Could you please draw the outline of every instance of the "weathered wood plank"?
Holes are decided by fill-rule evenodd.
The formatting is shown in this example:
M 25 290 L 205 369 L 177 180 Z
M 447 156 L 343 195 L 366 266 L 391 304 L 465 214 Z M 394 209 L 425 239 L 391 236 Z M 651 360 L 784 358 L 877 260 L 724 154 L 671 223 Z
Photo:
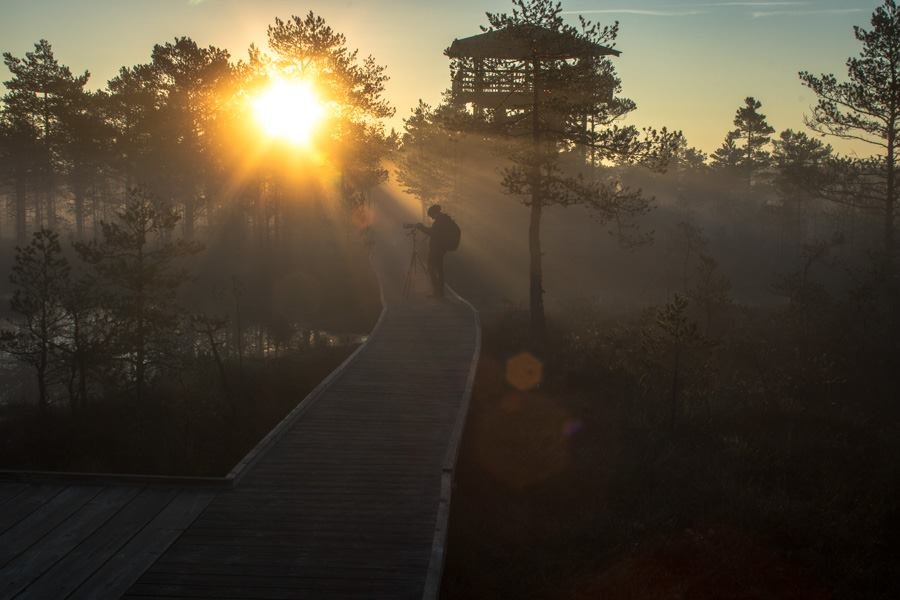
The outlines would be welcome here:
M 40 578 L 25 589 L 18 599 L 23 600 L 37 600 L 51 598 L 65 598 L 102 566 L 166 507 L 177 494 L 175 489 L 142 489 L 124 508 L 123 508 L 81 543 L 61 561 L 44 573 Z
M 0 482 L 0 510 L 8 502 L 15 498 L 23 492 L 24 492 L 27 486 L 21 483 L 5 482 Z
M 0 598 L 12 598 L 36 580 L 46 571 L 114 515 L 119 509 L 130 501 L 138 492 L 137 488 L 106 488 L 49 534 L 20 554 L 0 570 Z
M 13 559 L 62 523 L 99 493 L 103 489 L 91 486 L 70 486 L 52 498 L 26 517 L 7 530 L 0 538 L 0 568 L 4 567 Z
M 28 516 L 65 489 L 63 485 L 30 485 L 11 502 L 0 511 L 0 536 L 17 523 Z
M 337 576 L 330 578 L 321 578 L 299 579 L 288 582 L 282 587 L 269 586 L 248 586 L 237 583 L 216 585 L 215 580 L 204 583 L 175 585 L 162 583 L 148 584 L 137 584 L 129 591 L 127 597 L 178 598 L 188 597 L 192 598 L 237 599 L 296 600 L 301 594 L 314 599 L 322 594 L 337 595 L 341 597 L 388 598 L 395 600 L 418 597 L 417 584 L 406 579 L 395 580 L 373 579 L 355 580 Z
M 182 491 L 151 521 L 88 579 L 83 582 L 69 598 L 76 599 L 99 599 L 119 597 L 146 571 L 169 546 L 215 497 L 215 492 Z

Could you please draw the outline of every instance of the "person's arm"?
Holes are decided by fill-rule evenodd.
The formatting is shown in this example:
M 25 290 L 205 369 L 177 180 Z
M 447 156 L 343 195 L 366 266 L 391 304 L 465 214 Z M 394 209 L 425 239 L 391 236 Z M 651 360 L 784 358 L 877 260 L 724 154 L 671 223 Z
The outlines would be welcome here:
M 417 223 L 416 225 L 416 229 L 424 233 L 425 234 L 430 236 L 432 232 L 432 228 L 424 225 L 423 223 Z

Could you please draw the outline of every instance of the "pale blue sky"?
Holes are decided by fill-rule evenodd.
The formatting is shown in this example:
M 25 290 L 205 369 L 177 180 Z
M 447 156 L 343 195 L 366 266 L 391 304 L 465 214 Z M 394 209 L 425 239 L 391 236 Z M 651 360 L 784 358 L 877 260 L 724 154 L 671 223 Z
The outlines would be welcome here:
M 844 74 L 844 60 L 859 50 L 850 30 L 853 24 L 867 25 L 877 0 L 841 0 L 713 2 L 674 0 L 620 1 L 607 0 L 564 0 L 563 10 L 604 22 L 617 19 L 622 23 L 618 47 L 624 53 L 616 60 L 626 94 L 639 104 L 632 122 L 683 129 L 690 143 L 710 152 L 718 145 L 731 125 L 734 112 L 746 95 L 757 96 L 775 129 L 802 128 L 802 115 L 814 101 L 811 94 L 798 83 L 797 71 L 803 69 Z M 120 66 L 146 62 L 153 44 L 186 34 L 204 45 L 215 44 L 242 58 L 251 42 L 263 45 L 266 27 L 276 17 L 315 11 L 348 37 L 349 44 L 389 67 L 388 97 L 399 112 L 391 124 L 398 126 L 419 97 L 434 104 L 448 83 L 447 59 L 441 54 L 454 38 L 476 34 L 486 11 L 507 10 L 508 0 L 434 2 L 426 0 L 310 0 L 305 2 L 274 0 L 0 0 L 0 48 L 22 56 L 40 37 L 51 41 L 58 58 L 76 71 L 91 70 L 93 87 L 102 87 Z M 854 150 L 849 145 L 835 144 L 844 151 Z M 0 80 L 9 75 L 0 65 Z

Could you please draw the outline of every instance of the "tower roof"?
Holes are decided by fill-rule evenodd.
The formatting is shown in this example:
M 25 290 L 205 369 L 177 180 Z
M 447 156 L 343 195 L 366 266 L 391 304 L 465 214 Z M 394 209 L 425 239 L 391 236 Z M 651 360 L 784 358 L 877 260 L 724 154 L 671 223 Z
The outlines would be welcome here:
M 611 55 L 618 56 L 620 51 L 581 39 L 573 35 L 557 32 L 546 28 L 533 25 L 520 25 L 502 29 L 494 30 L 462 39 L 455 39 L 449 48 L 444 51 L 447 56 L 453 58 L 491 58 L 517 60 L 530 60 L 535 57 L 545 60 L 563 60 Z

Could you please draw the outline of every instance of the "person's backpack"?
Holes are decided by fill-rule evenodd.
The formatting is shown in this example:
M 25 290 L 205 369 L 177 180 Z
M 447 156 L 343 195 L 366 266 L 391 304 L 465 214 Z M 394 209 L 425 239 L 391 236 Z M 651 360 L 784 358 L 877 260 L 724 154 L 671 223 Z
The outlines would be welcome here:
M 461 230 L 458 225 L 451 217 L 447 216 L 447 223 L 445 245 L 446 251 L 454 251 L 458 249 L 461 237 Z

